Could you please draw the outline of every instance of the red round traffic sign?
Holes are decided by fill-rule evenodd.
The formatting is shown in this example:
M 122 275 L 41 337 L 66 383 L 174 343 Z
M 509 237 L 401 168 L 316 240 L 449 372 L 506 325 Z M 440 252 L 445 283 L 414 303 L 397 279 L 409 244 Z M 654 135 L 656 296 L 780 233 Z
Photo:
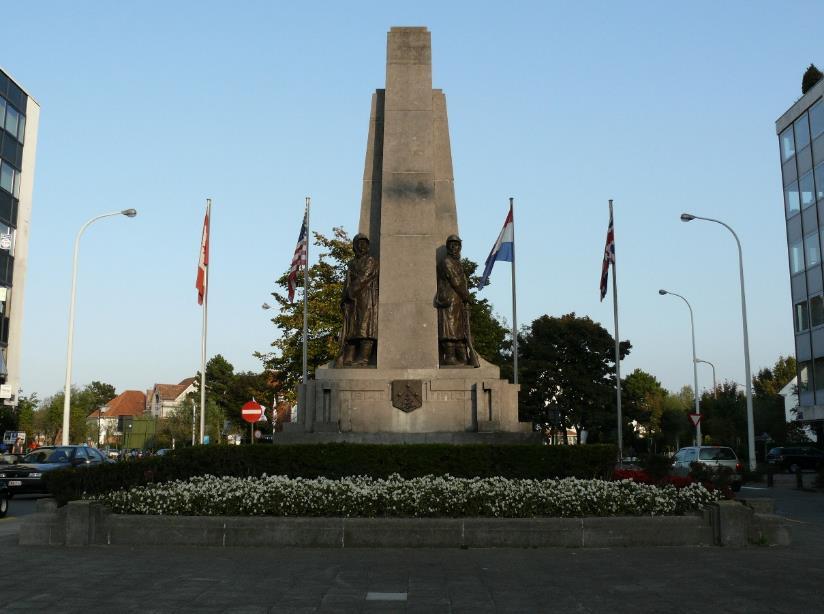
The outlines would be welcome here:
M 253 423 L 260 421 L 263 415 L 264 409 L 262 405 L 253 400 L 243 405 L 241 409 L 241 416 L 246 422 Z

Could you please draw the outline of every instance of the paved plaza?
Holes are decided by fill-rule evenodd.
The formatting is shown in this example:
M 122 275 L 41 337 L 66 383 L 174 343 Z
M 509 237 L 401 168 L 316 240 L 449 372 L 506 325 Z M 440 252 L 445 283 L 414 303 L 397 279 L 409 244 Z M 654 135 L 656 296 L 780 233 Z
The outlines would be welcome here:
M 257 549 L 112 547 L 65 548 L 16 546 L 17 515 L 33 508 L 33 501 L 13 499 L 10 518 L 0 521 L 0 548 L 7 572 L 0 579 L 0 612 L 267 612 L 669 612 L 789 612 L 811 612 L 824 610 L 824 493 L 794 490 L 791 476 L 778 476 L 775 489 L 744 487 L 742 497 L 775 497 L 777 512 L 792 520 L 795 543 L 791 547 L 495 550 L 374 550 Z

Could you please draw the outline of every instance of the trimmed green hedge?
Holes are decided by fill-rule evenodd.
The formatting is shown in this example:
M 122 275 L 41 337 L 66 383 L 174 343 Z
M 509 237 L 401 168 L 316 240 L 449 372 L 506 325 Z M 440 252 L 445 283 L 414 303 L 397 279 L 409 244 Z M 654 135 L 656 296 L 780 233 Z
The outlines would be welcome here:
M 615 445 L 555 446 L 529 445 L 460 445 L 438 444 L 388 445 L 356 444 L 296 444 L 292 445 L 222 446 L 202 446 L 180 449 L 166 456 L 87 468 L 67 469 L 45 475 L 47 486 L 60 505 L 81 498 L 83 493 L 96 494 L 147 484 L 205 475 L 245 477 L 265 474 L 307 478 L 326 477 L 332 479 L 358 475 L 385 478 L 394 473 L 406 478 L 447 474 L 457 477 L 494 477 L 544 479 L 555 477 L 591 478 L 608 476 L 617 454 Z

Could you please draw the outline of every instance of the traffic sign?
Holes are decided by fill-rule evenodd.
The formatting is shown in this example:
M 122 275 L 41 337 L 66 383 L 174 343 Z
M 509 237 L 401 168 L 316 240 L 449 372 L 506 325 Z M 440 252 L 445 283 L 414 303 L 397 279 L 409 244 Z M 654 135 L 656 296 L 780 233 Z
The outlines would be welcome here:
M 690 420 L 695 428 L 696 427 L 697 427 L 701 420 L 702 416 L 701 414 L 695 413 L 690 413 L 689 416 Z
M 241 415 L 244 420 L 252 424 L 261 420 L 264 410 L 263 406 L 258 403 L 254 400 L 252 400 L 243 405 L 241 409 Z
M 257 439 L 261 439 L 262 435 L 262 433 L 261 431 L 256 429 L 254 432 L 254 437 Z
M 0 249 L 5 250 L 10 250 L 12 245 L 11 234 L 0 234 Z

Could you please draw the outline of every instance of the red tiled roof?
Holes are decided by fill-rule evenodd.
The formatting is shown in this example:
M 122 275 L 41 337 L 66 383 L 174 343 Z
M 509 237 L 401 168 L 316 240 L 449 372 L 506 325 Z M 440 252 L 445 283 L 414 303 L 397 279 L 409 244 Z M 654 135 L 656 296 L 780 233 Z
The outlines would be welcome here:
M 186 388 L 186 386 L 181 385 L 163 384 L 156 384 L 155 390 L 159 396 L 161 401 L 174 401 Z
M 180 382 L 179 383 L 180 386 L 184 386 L 188 388 L 189 386 L 195 382 L 197 378 L 195 377 L 191 377 L 185 379 Z
M 143 415 L 146 405 L 146 397 L 145 393 L 135 390 L 127 390 L 122 393 L 107 403 L 103 408 L 101 417 L 134 416 Z M 90 418 L 97 418 L 100 414 L 100 409 L 87 416 Z

